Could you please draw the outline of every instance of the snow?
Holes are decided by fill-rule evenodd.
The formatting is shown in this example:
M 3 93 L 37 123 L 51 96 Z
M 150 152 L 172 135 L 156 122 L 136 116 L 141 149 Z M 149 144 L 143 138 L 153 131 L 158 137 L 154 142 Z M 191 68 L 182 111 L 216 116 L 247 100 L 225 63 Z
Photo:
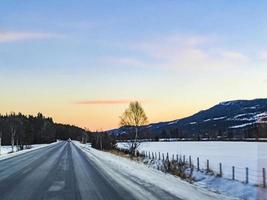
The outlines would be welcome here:
M 176 123 L 180 120 L 174 120 L 176 121 L 169 122 L 168 125 L 178 124 Z
M 241 101 L 239 100 L 235 100 L 233 101 L 227 101 L 219 103 L 219 105 L 228 106 L 233 105 Z
M 233 129 L 234 128 L 241 128 L 254 124 L 252 123 L 247 123 L 239 125 L 228 127 L 231 128 Z
M 223 117 L 212 118 L 214 119 L 212 120 L 220 120 L 226 118 L 224 115 Z
M 267 168 L 267 143 L 261 142 L 187 142 L 145 142 L 140 144 L 139 151 L 148 151 L 156 153 L 169 153 L 171 158 L 172 154 L 186 155 L 187 160 L 190 154 L 193 162 L 196 166 L 196 160 L 198 156 L 200 160 L 200 168 L 206 169 L 207 158 L 209 161 L 210 169 L 218 173 L 219 171 L 219 163 L 222 163 L 223 178 L 218 178 L 220 177 L 206 175 L 205 173 L 195 172 L 194 176 L 197 180 L 196 184 L 203 187 L 207 188 L 229 195 L 241 198 L 252 199 L 267 199 L 267 190 L 256 186 L 253 184 L 262 184 L 262 168 Z M 249 184 L 244 184 L 245 178 L 245 168 L 249 167 Z M 239 181 L 232 181 L 232 166 L 235 166 L 235 179 Z M 118 146 L 123 147 L 123 143 L 119 143 Z M 258 195 L 265 195 L 264 197 Z
M 189 124 L 194 125 L 192 124 L 197 124 L 197 122 L 192 122 Z
M 211 121 L 211 119 L 205 119 L 203 122 Z
M 15 145 L 14 148 L 14 152 L 12 153 L 11 154 L 12 148 L 11 146 L 1 146 L 0 159 L 1 160 L 2 160 L 18 155 L 38 149 L 52 145 L 58 142 L 58 141 L 53 143 L 47 144 L 35 144 L 31 145 L 31 148 L 30 149 L 20 150 L 22 151 L 17 151 L 17 149 Z
M 126 158 L 120 157 L 113 154 L 96 150 L 87 145 L 83 145 L 78 142 L 73 142 L 78 146 L 85 152 L 86 152 L 92 161 L 104 172 L 116 182 L 117 182 L 127 189 L 129 189 L 129 192 L 133 192 L 137 199 L 156 199 L 154 193 L 160 192 L 156 189 L 158 188 L 171 194 L 179 198 L 187 200 L 191 199 L 194 200 L 231 199 L 221 194 L 217 194 L 208 190 L 184 181 L 179 178 L 169 174 L 166 174 L 155 169 L 147 167 L 142 163 L 130 160 Z M 149 188 L 151 192 L 145 189 Z M 164 196 L 161 197 L 164 199 Z
M 247 113 L 239 114 L 231 118 L 226 119 L 228 120 L 237 121 L 250 121 L 257 122 L 257 123 L 261 122 L 262 118 L 263 118 L 267 117 L 267 112 L 253 112 L 251 113 Z M 244 116 L 246 117 L 243 117 Z

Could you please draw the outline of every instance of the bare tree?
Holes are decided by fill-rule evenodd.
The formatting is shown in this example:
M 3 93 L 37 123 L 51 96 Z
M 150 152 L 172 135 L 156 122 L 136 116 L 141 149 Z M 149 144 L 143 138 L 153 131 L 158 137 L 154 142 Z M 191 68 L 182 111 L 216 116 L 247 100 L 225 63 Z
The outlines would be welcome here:
M 0 118 L 0 154 L 1 156 L 1 151 L 2 141 L 2 137 L 4 125 L 4 120 Z M 1 116 L 0 115 L 0 117 L 1 117 Z
M 21 121 L 19 119 L 15 114 L 16 113 L 11 113 L 11 118 L 9 123 L 9 127 L 11 138 L 12 153 L 13 151 L 14 153 L 15 137 L 18 131 L 20 124 L 21 126 Z
M 138 141 L 138 131 L 139 127 L 148 123 L 148 119 L 141 105 L 138 101 L 137 101 L 129 103 L 129 106 L 120 117 L 120 124 L 121 126 L 125 126 L 134 127 L 135 131 L 135 134 L 134 139 L 131 139 L 128 144 L 129 146 L 129 150 L 131 154 L 136 153 L 136 151 L 138 147 L 140 144 Z

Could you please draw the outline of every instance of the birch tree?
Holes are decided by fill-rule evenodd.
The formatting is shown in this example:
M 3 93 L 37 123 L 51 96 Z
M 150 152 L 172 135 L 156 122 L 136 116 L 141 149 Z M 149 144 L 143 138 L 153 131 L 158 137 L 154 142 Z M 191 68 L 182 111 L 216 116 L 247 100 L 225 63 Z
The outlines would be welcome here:
M 123 126 L 127 126 L 134 127 L 135 132 L 134 137 L 133 139 L 129 141 L 129 150 L 131 154 L 135 154 L 140 143 L 138 141 L 138 135 L 139 127 L 148 123 L 148 119 L 146 115 L 144 110 L 141 105 L 138 101 L 137 101 L 129 103 L 129 106 L 120 117 L 120 125 Z

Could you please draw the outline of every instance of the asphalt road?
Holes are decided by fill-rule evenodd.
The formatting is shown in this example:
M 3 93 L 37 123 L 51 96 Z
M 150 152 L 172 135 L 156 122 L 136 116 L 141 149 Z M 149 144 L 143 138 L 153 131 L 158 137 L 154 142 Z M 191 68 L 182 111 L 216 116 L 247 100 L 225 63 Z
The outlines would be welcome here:
M 134 191 L 130 192 L 130 188 L 125 188 L 120 184 L 116 183 L 112 178 L 105 175 L 90 158 L 80 149 L 70 142 L 60 142 L 60 143 L 15 156 L 11 158 L 0 161 L 0 200 L 37 200 L 42 199 L 71 200 L 88 199 L 92 200 L 105 199 L 111 200 L 130 199 L 137 199 L 134 195 Z M 158 198 L 159 199 L 178 199 L 167 192 L 158 190 L 154 193 L 160 192 Z M 148 187 L 146 191 L 150 192 L 154 189 Z

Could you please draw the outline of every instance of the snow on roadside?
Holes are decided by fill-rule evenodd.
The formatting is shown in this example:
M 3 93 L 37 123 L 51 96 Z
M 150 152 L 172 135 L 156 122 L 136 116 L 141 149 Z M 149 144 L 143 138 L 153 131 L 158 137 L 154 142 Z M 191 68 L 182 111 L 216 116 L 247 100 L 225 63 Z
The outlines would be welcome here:
M 14 151 L 16 152 L 11 153 L 12 148 L 10 147 L 12 146 L 1 146 L 1 149 L 0 160 L 2 160 L 18 155 L 28 152 L 39 149 L 45 147 L 52 145 L 57 143 L 58 141 L 53 143 L 47 144 L 37 144 L 31 145 L 31 148 L 30 149 L 20 150 L 22 151 L 17 151 L 16 146 L 14 147 Z
M 235 179 L 241 181 L 245 181 L 246 173 L 246 168 L 249 168 L 249 183 L 254 184 L 262 184 L 262 168 L 267 168 L 267 143 L 263 142 L 205 142 L 185 142 L 179 141 L 175 142 L 143 142 L 139 147 L 139 152 L 146 151 L 151 153 L 153 152 L 158 154 L 158 152 L 166 154 L 169 153 L 170 156 L 177 155 L 181 156 L 185 155 L 186 160 L 188 160 L 190 155 L 193 163 L 196 167 L 197 157 L 199 157 L 200 165 L 200 169 L 206 169 L 206 161 L 209 160 L 210 169 L 216 172 L 219 172 L 219 163 L 223 163 L 222 164 L 223 177 L 230 179 L 232 178 L 232 166 L 235 166 Z M 117 143 L 118 148 L 128 148 L 127 144 L 123 143 Z
M 160 152 L 163 153 L 169 152 L 169 155 L 176 154 L 180 156 L 181 152 L 186 152 L 193 156 L 192 158 L 200 157 L 201 161 L 206 159 L 210 159 L 210 169 L 218 173 L 216 166 L 220 161 L 223 163 L 223 178 L 216 176 L 207 175 L 205 170 L 205 162 L 200 162 L 200 167 L 201 171 L 194 170 L 193 177 L 195 180 L 195 185 L 214 191 L 242 199 L 251 200 L 257 199 L 262 200 L 267 200 L 267 188 L 257 187 L 254 183 L 262 183 L 262 176 L 259 174 L 257 179 L 253 180 L 253 175 L 255 175 L 255 170 L 259 169 L 267 164 L 266 158 L 267 158 L 266 150 L 267 146 L 266 143 L 255 143 L 233 142 L 235 143 L 227 142 L 145 142 L 140 145 L 140 151 Z M 249 184 L 244 184 L 244 177 L 245 173 L 238 173 L 246 170 L 242 169 L 248 166 L 250 170 L 249 179 Z M 162 165 L 159 161 L 148 161 L 148 165 L 156 169 Z M 235 181 L 231 180 L 231 167 L 228 166 L 236 166 L 236 170 L 235 179 L 240 181 Z M 122 144 L 124 143 L 119 143 L 119 147 L 128 148 Z
M 154 199 L 153 195 L 148 197 L 149 193 L 144 189 L 144 186 L 159 188 L 179 198 L 184 199 L 200 200 L 219 199 L 232 199 L 232 198 L 206 190 L 206 189 L 196 186 L 184 181 L 179 178 L 169 174 L 164 173 L 152 168 L 149 168 L 143 164 L 138 162 L 129 160 L 129 159 L 117 156 L 113 154 L 96 150 L 87 145 L 84 145 L 74 141 L 74 144 L 81 148 L 85 152 L 89 155 L 91 160 L 106 173 L 120 184 L 127 188 L 131 188 L 131 191 L 136 191 L 134 195 L 137 195 L 137 199 Z M 136 180 L 138 183 L 137 185 Z

